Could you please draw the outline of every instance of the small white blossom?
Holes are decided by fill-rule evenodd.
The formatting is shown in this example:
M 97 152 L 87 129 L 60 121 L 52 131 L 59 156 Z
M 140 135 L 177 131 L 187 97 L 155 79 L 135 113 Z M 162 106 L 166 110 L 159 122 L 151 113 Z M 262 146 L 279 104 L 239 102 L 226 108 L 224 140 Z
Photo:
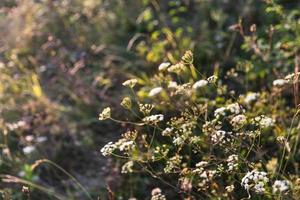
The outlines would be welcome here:
M 186 68 L 183 63 L 180 62 L 174 65 L 172 65 L 166 70 L 169 72 L 171 72 L 179 74 L 183 72 Z
M 110 118 L 111 114 L 111 110 L 110 107 L 106 107 L 102 112 L 102 113 L 99 114 L 99 120 L 104 120 Z
M 161 189 L 160 188 L 156 188 L 152 190 L 151 195 L 152 195 L 151 200 L 166 200 L 166 198 L 164 194 L 163 196 Z
M 160 93 L 163 89 L 162 87 L 155 87 L 157 88 L 153 88 L 149 93 L 149 95 L 150 97 L 155 96 Z
M 227 161 L 228 169 L 229 172 L 236 170 L 238 167 L 238 155 L 233 154 L 231 155 L 230 155 L 226 161 Z
M 230 122 L 234 127 L 239 127 L 244 125 L 247 121 L 247 119 L 245 115 L 241 114 L 238 115 L 234 117 L 233 118 Z
M 128 151 L 133 149 L 134 147 L 134 142 L 132 141 L 125 141 L 121 143 L 119 147 L 119 150 L 122 151 Z
M 288 81 L 283 79 L 278 79 L 273 81 L 273 86 L 275 86 L 279 87 L 285 85 L 287 82 L 288 84 Z
M 231 103 L 233 104 L 229 104 L 226 108 L 228 110 L 233 114 L 239 114 L 241 111 L 240 105 L 237 103 Z
M 7 123 L 6 125 L 10 131 L 11 131 L 24 127 L 26 124 L 26 122 L 22 120 L 21 120 L 19 121 L 18 121 L 14 123 Z
M 242 179 L 241 185 L 247 190 L 248 193 L 252 188 L 256 193 L 264 193 L 265 191 L 265 187 L 269 181 L 268 177 L 266 172 L 261 172 L 254 170 L 252 171 L 247 173 Z
M 244 101 L 246 104 L 249 104 L 256 100 L 259 96 L 259 94 L 257 93 L 249 92 L 249 94 L 248 92 L 245 98 Z
M 122 85 L 125 86 L 132 88 L 136 85 L 138 81 L 136 80 L 138 79 L 128 79 L 130 80 L 126 80 L 125 83 L 124 81 Z
M 256 116 L 254 120 L 259 124 L 261 128 L 266 128 L 274 126 L 275 120 L 274 120 L 271 118 L 267 117 L 263 115 L 257 117 Z
M 143 121 L 149 123 L 156 123 L 160 121 L 163 121 L 164 120 L 164 116 L 162 114 L 159 114 L 155 115 L 148 116 L 144 118 L 143 117 Z
M 196 166 L 197 167 L 203 167 L 207 165 L 209 163 L 206 161 L 201 161 L 197 163 Z
M 178 86 L 177 82 L 173 81 L 170 81 L 168 85 L 168 88 L 176 88 Z
M 158 68 L 160 70 L 158 71 L 163 71 L 167 69 L 171 64 L 168 62 L 163 62 L 165 63 L 161 63 Z
M 36 150 L 35 146 L 33 146 L 29 145 L 31 146 L 27 146 L 23 148 L 23 152 L 26 154 L 30 154 Z
M 286 180 L 276 180 L 272 186 L 273 192 L 274 193 L 280 192 L 281 193 L 287 191 L 290 187 L 290 183 Z
M 225 114 L 226 108 L 225 107 L 221 107 L 217 109 L 214 111 L 214 116 L 216 117 L 225 116 L 226 112 Z
M 213 143 L 222 145 L 223 144 L 229 143 L 233 141 L 232 136 L 231 137 L 232 133 L 233 132 L 228 132 L 221 130 L 217 130 L 219 131 L 216 131 L 212 134 L 211 139 Z
M 134 172 L 133 171 L 133 169 L 132 169 L 134 165 L 134 162 L 133 161 L 129 161 L 125 163 L 122 167 L 121 173 L 125 174 L 130 173 Z
M 234 185 L 230 185 L 225 187 L 226 191 L 230 193 L 233 192 L 234 188 L 235 189 Z
M 162 131 L 162 134 L 163 136 L 167 136 L 171 134 L 173 130 L 173 128 L 171 128 L 167 127 L 166 129 Z
M 207 80 L 200 80 L 196 82 L 195 82 L 193 86 L 192 85 L 193 89 L 197 89 L 205 86 L 209 83 L 208 82 Z
M 103 156 L 107 156 L 112 154 L 112 152 L 118 147 L 114 144 L 112 143 L 114 142 L 110 142 L 108 143 L 100 150 Z
M 208 76 L 207 81 L 210 83 L 215 83 L 218 78 L 217 76 L 213 75 L 209 77 Z

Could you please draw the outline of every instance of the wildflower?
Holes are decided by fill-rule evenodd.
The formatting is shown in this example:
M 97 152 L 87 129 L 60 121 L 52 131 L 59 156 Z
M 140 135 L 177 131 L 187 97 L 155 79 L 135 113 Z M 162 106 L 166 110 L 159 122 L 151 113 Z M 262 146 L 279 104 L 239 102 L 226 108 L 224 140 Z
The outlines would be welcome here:
M 247 119 L 245 115 L 241 114 L 236 116 L 229 122 L 235 127 L 240 127 L 244 125 L 247 121 Z
M 151 114 L 150 113 L 151 111 L 154 107 L 154 105 L 150 104 L 139 104 L 139 110 L 145 115 Z
M 221 107 L 217 109 L 214 111 L 214 116 L 216 117 L 225 116 L 226 112 L 225 114 L 226 108 L 225 107 Z
M 32 135 L 27 135 L 26 137 L 25 135 L 25 140 L 28 142 L 32 142 L 34 140 L 34 136 Z
M 218 78 L 217 76 L 213 75 L 207 78 L 208 83 L 215 83 Z
M 125 174 L 130 173 L 134 172 L 133 171 L 132 166 L 133 168 L 134 162 L 133 161 L 129 161 L 125 163 L 122 167 L 121 173 Z
M 166 198 L 164 194 L 163 196 L 161 189 L 160 188 L 156 188 L 152 190 L 151 195 L 152 195 L 151 200 L 166 200 Z
M 124 97 L 120 105 L 126 109 L 131 109 L 132 105 L 131 99 L 128 97 Z
M 137 130 L 132 130 L 134 131 L 128 131 L 121 135 L 126 139 L 129 140 L 135 140 L 137 136 L 138 133 Z
M 22 120 L 18 121 L 14 123 L 7 123 L 6 125 L 10 131 L 11 131 L 22 128 L 23 127 L 26 125 L 26 122 Z
M 138 79 L 128 79 L 130 80 L 126 80 L 125 83 L 124 81 L 122 85 L 125 86 L 132 88 L 136 85 L 138 81 L 136 80 Z
M 103 112 L 99 114 L 99 120 L 103 120 L 107 119 L 111 117 L 111 111 L 110 107 L 107 107 L 102 111 Z
M 241 111 L 240 105 L 237 103 L 231 103 L 233 104 L 229 104 L 226 108 L 228 110 L 233 114 L 239 114 Z
M 185 179 L 181 180 L 181 189 L 186 192 L 188 192 L 192 190 L 192 181 L 188 178 L 183 178 Z
M 242 179 L 241 185 L 249 192 L 250 189 L 252 189 L 257 193 L 264 193 L 265 191 L 265 187 L 269 181 L 268 177 L 266 172 L 260 172 L 258 171 L 254 170 L 252 171 L 247 173 Z
M 186 64 L 192 64 L 193 62 L 193 55 L 192 51 L 188 50 L 189 51 L 186 51 L 184 55 L 183 55 L 181 59 L 182 59 L 182 61 Z
M 182 156 L 176 155 L 170 158 L 169 159 L 166 164 L 166 168 L 165 166 L 164 171 L 166 173 L 170 173 L 174 171 L 174 169 L 180 168 L 179 167 L 182 161 Z
M 230 155 L 226 161 L 227 161 L 228 169 L 229 173 L 230 172 L 237 169 L 238 167 L 238 155 L 233 154 L 231 155 Z
M 225 187 L 226 191 L 230 193 L 233 192 L 234 188 L 235 188 L 234 185 L 230 185 Z
M 249 104 L 256 100 L 259 96 L 259 94 L 257 93 L 249 92 L 246 96 L 244 100 L 245 103 L 248 104 Z
M 23 152 L 26 154 L 30 154 L 36 150 L 35 146 L 29 145 L 31 146 L 27 146 L 23 148 Z
M 195 83 L 194 84 L 192 87 L 194 88 L 192 89 L 196 89 L 206 86 L 208 83 L 208 81 L 204 80 L 200 80 Z
M 156 123 L 160 121 L 163 121 L 164 120 L 164 116 L 161 114 L 156 114 L 158 115 L 154 115 L 148 116 L 144 118 L 143 119 L 144 122 L 149 123 Z
M 184 138 L 180 137 L 176 137 L 173 139 L 173 143 L 178 146 L 183 145 L 185 140 Z
M 170 81 L 168 85 L 168 88 L 175 88 L 179 85 L 176 84 L 178 83 L 174 81 Z
M 272 186 L 273 192 L 274 193 L 280 192 L 280 193 L 284 192 L 288 190 L 290 186 L 290 183 L 286 180 L 276 180 Z
M 180 62 L 174 65 L 172 65 L 168 68 L 168 72 L 171 72 L 179 74 L 185 70 L 185 65 L 184 67 L 183 63 Z
M 232 134 L 232 132 L 228 132 L 221 130 L 217 130 L 219 131 L 215 131 L 212 135 L 211 138 L 212 142 L 218 144 L 216 143 L 224 144 L 232 142 L 233 140 L 231 136 Z
M 255 117 L 254 121 L 258 122 L 258 124 L 259 124 L 261 128 L 267 128 L 273 126 L 274 126 L 275 120 L 274 120 L 271 118 L 267 117 L 263 115 L 260 116 L 256 117 Z
M 278 79 L 273 81 L 273 86 L 281 87 L 282 86 L 286 84 L 287 82 L 288 84 L 288 81 L 283 79 Z
M 158 68 L 160 70 L 158 71 L 163 71 L 167 69 L 171 64 L 168 62 L 163 62 L 165 63 L 161 63 Z
M 125 142 L 121 142 L 119 146 L 119 150 L 122 151 L 129 151 L 133 149 L 134 147 L 134 142 L 132 141 L 123 141 Z
M 112 154 L 112 152 L 118 147 L 114 144 L 112 143 L 114 142 L 110 142 L 106 144 L 100 151 L 101 152 L 103 156 L 107 156 Z
M 149 95 L 150 97 L 155 96 L 160 93 L 163 89 L 162 87 L 155 87 L 157 88 L 153 88 L 149 93 Z
M 173 129 L 174 128 L 171 128 L 167 127 L 166 129 L 162 131 L 162 135 L 164 136 L 168 136 L 172 133 Z

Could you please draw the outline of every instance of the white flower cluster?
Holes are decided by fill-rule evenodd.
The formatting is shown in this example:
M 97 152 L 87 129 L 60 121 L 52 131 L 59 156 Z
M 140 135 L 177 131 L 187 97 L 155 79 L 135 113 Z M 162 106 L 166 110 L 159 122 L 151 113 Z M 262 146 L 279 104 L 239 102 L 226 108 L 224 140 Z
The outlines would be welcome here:
M 127 140 L 123 138 L 124 139 L 120 139 L 116 144 L 120 144 L 116 146 L 119 146 L 119 150 L 122 151 L 128 151 L 133 149 L 134 147 L 134 142 L 130 140 Z
M 168 62 L 163 62 L 165 63 L 161 63 L 158 68 L 159 71 L 165 71 L 171 64 Z
M 150 113 L 154 107 L 154 105 L 150 104 L 141 104 L 140 102 L 139 106 L 139 110 L 145 115 L 151 114 Z
M 203 168 L 205 167 L 209 164 L 208 163 L 207 161 L 201 161 L 197 163 L 196 166 L 196 167 L 192 172 L 200 175 L 201 174 L 202 174 L 205 169 Z
M 127 153 L 134 149 L 135 145 L 134 141 L 125 138 L 121 138 L 116 142 L 115 143 L 111 142 L 107 143 L 100 151 L 101 152 L 103 156 L 108 156 L 112 154 L 113 152 L 114 151 L 118 149 L 120 151 Z
M 228 169 L 229 172 L 231 172 L 238 169 L 238 155 L 233 154 L 231 155 L 230 155 L 226 161 L 227 161 Z
M 132 169 L 134 165 L 134 162 L 133 161 L 129 161 L 125 163 L 122 167 L 121 173 L 125 174 L 130 173 L 134 172 L 133 171 L 133 169 Z
M 160 93 L 163 89 L 162 87 L 157 87 L 152 89 L 151 89 L 148 95 L 150 97 L 156 96 L 156 95 Z
M 151 195 L 152 195 L 151 200 L 166 200 L 166 198 L 164 194 L 163 196 L 161 189 L 160 188 L 156 188 L 152 190 Z
M 168 136 L 171 135 L 171 134 L 173 130 L 173 128 L 167 127 L 166 129 L 162 131 L 162 135 L 164 136 Z
M 209 77 L 208 76 L 207 81 L 210 83 L 215 83 L 218 78 L 217 76 L 213 75 Z
M 272 186 L 273 192 L 274 193 L 278 193 L 287 192 L 285 191 L 289 190 L 290 186 L 290 183 L 286 180 L 276 180 Z
M 244 112 L 244 109 L 243 111 L 238 103 L 233 103 L 231 104 L 230 104 L 225 107 L 221 107 L 215 110 L 214 115 L 214 116 L 218 118 L 222 116 L 225 116 L 227 111 L 228 112 L 230 113 L 228 114 L 239 114 L 243 112 Z
M 13 123 L 8 123 L 6 124 L 7 128 L 11 131 L 24 127 L 26 124 L 26 122 L 21 120 L 22 121 L 20 121 Z
M 240 127 L 246 124 L 247 120 L 247 117 L 245 115 L 241 114 L 239 115 L 238 115 L 232 118 L 233 119 L 229 122 L 231 123 L 233 127 Z
M 257 124 L 258 123 L 261 128 L 266 128 L 274 126 L 275 122 L 275 120 L 273 120 L 273 119 L 263 115 L 259 116 L 258 116 L 254 118 L 254 120 Z
M 256 100 L 258 100 L 256 99 L 260 96 L 259 95 L 258 93 L 251 92 L 247 93 L 247 94 L 244 99 L 244 101 L 246 104 L 250 104 Z
M 172 65 L 166 70 L 169 72 L 175 73 L 179 74 L 183 72 L 186 68 L 183 63 L 180 62 L 174 65 Z
M 281 87 L 288 83 L 288 81 L 284 79 L 278 79 L 273 81 L 273 86 L 280 87 Z
M 99 120 L 103 120 L 107 119 L 111 117 L 111 111 L 110 107 L 107 107 L 102 111 L 103 112 L 99 114 Z
M 230 185 L 225 187 L 226 191 L 230 193 L 233 192 L 234 188 L 235 189 L 234 185 Z
M 208 184 L 213 178 L 217 172 L 216 170 L 207 170 L 203 171 L 200 175 L 201 180 L 202 179 L 199 183 L 198 185 L 200 188 L 204 188 L 208 187 L 209 184 Z
M 252 171 L 247 173 L 242 179 L 241 185 L 249 192 L 251 188 L 252 189 L 257 193 L 264 193 L 265 191 L 265 187 L 269 181 L 268 177 L 266 172 L 262 172 L 254 170 Z
M 201 161 L 196 164 L 196 167 L 193 171 L 192 169 L 192 173 L 198 176 L 199 176 L 200 180 L 199 184 L 198 182 L 198 187 L 206 190 L 209 185 L 209 183 L 213 178 L 217 172 L 216 170 L 212 170 L 206 169 L 204 168 L 207 168 L 209 164 L 207 161 Z
M 112 152 L 118 147 L 112 142 L 107 143 L 104 147 L 101 147 L 103 148 L 99 151 L 101 152 L 103 156 L 108 156 L 112 154 Z
M 179 168 L 180 165 L 182 160 L 182 157 L 178 155 L 176 155 L 170 158 L 169 159 L 167 162 L 165 167 L 164 170 L 165 173 L 170 173 L 174 171 L 174 169 Z
M 155 115 L 148 116 L 144 118 L 143 117 L 143 121 L 150 124 L 154 124 L 160 122 L 158 121 L 162 121 L 164 120 L 164 116 L 162 114 L 159 114 Z
M 177 88 L 178 85 L 177 82 L 173 81 L 170 81 L 168 84 L 168 88 Z
M 230 136 L 232 136 L 232 132 L 227 132 L 222 130 L 218 130 L 216 131 L 212 134 L 211 139 L 213 143 L 218 144 L 224 145 L 228 143 L 231 143 L 233 140 L 234 139 Z
M 196 82 L 195 82 L 192 87 L 194 89 L 202 88 L 203 87 L 207 85 L 208 83 L 208 81 L 206 80 L 200 80 Z
M 138 80 L 136 79 L 128 79 L 130 80 L 126 80 L 125 83 L 124 81 L 122 85 L 125 86 L 132 88 L 137 84 Z
M 23 148 L 24 155 L 25 154 L 30 154 L 36 150 L 36 147 L 32 145 L 30 145 Z

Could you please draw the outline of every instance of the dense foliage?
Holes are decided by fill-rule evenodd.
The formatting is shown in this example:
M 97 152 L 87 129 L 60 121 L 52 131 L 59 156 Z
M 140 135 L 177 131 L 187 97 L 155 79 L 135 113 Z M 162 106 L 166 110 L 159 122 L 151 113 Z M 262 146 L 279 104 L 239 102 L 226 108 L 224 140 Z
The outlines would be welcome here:
M 300 199 L 299 107 L 300 23 L 300 5 L 299 1 L 245 0 L 230 1 L 226 0 L 170 0 L 166 1 L 150 0 L 2 0 L 0 4 L 0 190 L 3 199 L 190 199 Z

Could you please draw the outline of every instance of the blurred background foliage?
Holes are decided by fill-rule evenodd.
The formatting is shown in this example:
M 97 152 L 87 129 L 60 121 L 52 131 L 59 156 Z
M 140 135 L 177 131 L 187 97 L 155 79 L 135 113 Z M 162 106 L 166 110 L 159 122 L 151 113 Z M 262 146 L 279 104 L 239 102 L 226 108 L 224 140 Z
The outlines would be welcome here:
M 119 104 L 124 90 L 121 83 L 129 77 L 144 77 L 140 81 L 147 86 L 153 84 L 147 77 L 155 71 L 160 63 L 164 61 L 177 62 L 185 51 L 191 49 L 194 53 L 194 62 L 197 70 L 205 76 L 216 74 L 225 82 L 231 81 L 233 87 L 243 93 L 249 90 L 255 91 L 260 89 L 269 90 L 271 81 L 296 70 L 300 44 L 299 12 L 300 2 L 295 0 L 267 1 L 257 0 L 171 0 L 165 1 L 147 0 L 3 0 L 0 3 L 0 145 L 0 174 L 10 174 L 39 184 L 71 199 L 83 199 L 87 198 L 70 177 L 58 169 L 44 163 L 33 169 L 30 167 L 36 160 L 46 158 L 56 163 L 79 180 L 93 197 L 107 195 L 106 184 L 109 183 L 117 194 L 128 198 L 133 190 L 139 191 L 140 197 L 145 197 L 144 193 L 151 184 L 151 180 L 141 177 L 133 177 L 127 180 L 122 179 L 118 170 L 118 162 L 105 159 L 98 154 L 100 146 L 120 134 L 120 127 L 110 122 L 100 124 L 97 119 L 99 111 L 108 104 L 113 107 L 117 115 L 122 115 Z M 8 184 L 1 181 L 2 194 L 10 195 L 15 199 L 24 199 L 24 195 L 21 191 L 21 185 Z M 31 193 L 31 199 L 54 199 L 53 195 L 37 190 Z M 287 105 L 293 105 L 292 91 L 286 90 Z M 144 183 L 137 189 L 137 184 L 130 186 L 126 182 Z M 235 77 L 236 72 L 243 75 L 239 78 Z

